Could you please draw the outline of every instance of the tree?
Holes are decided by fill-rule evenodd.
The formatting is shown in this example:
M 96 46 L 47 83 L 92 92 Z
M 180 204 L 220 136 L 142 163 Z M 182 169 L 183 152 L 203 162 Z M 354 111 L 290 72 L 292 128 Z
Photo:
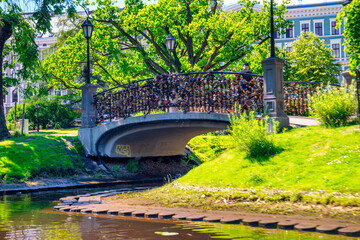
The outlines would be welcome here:
M 18 1 L 4 0 L 0 8 L 0 93 L 0 141 L 9 136 L 9 132 L 6 126 L 6 122 L 4 112 L 4 105 L 3 101 L 4 97 L 4 87 L 17 84 L 22 79 L 26 81 L 30 79 L 36 81 L 39 77 L 36 73 L 36 65 L 38 62 L 38 51 L 37 46 L 34 40 L 36 32 L 43 32 L 50 31 L 51 27 L 50 23 L 51 17 L 50 12 L 53 11 L 57 14 L 61 13 L 67 6 L 68 13 L 73 14 L 75 11 L 75 6 L 71 0 L 33 1 L 35 10 L 33 14 L 26 19 L 23 14 L 21 6 L 21 0 L 19 4 Z M 15 78 L 11 78 L 3 75 L 3 72 L 6 68 L 14 70 Z M 20 66 L 22 67 L 18 70 L 15 68 Z M 31 90 L 31 84 L 28 90 Z
M 248 0 L 242 2 L 242 9 L 236 12 L 226 12 L 221 7 L 222 1 L 198 0 L 160 0 L 155 4 L 145 5 L 141 0 L 126 0 L 124 9 L 120 9 L 113 4 L 111 0 L 97 0 L 98 7 L 91 19 L 95 27 L 91 42 L 91 58 L 93 69 L 93 83 L 102 84 L 109 87 L 137 79 L 152 77 L 158 74 L 166 74 L 169 70 L 169 53 L 163 41 L 170 32 L 177 40 L 176 51 L 171 54 L 175 72 L 204 71 L 213 70 L 217 71 L 229 69 L 235 66 L 244 56 L 252 51 L 255 45 L 261 45 L 269 39 L 270 27 L 269 2 L 265 2 L 264 6 L 258 10 L 254 10 L 255 2 Z M 79 78 L 86 62 L 86 43 L 81 31 L 76 36 L 67 40 L 65 46 L 59 48 L 56 54 L 50 56 L 43 62 L 43 66 L 51 80 L 51 86 L 65 87 L 78 89 L 83 83 Z M 275 14 L 276 29 L 285 28 L 290 23 L 281 17 L 286 10 L 284 3 L 276 7 Z
M 350 67 L 350 72 L 355 76 L 355 69 L 360 69 L 360 21 L 359 23 L 360 15 L 360 0 L 352 0 L 352 2 L 343 7 L 341 12 L 337 15 L 337 27 L 340 27 L 345 16 L 345 22 L 344 35 L 346 40 L 345 45 L 345 50 L 348 54 L 350 59 L 349 63 Z
M 338 78 L 337 80 L 336 75 L 340 73 L 340 63 L 337 63 L 335 58 L 332 55 L 332 50 L 325 44 L 324 40 L 320 40 L 318 36 L 311 32 L 302 32 L 298 39 L 292 43 L 292 50 L 286 54 L 286 59 L 288 66 L 287 71 L 288 81 L 301 81 L 331 83 L 338 83 Z

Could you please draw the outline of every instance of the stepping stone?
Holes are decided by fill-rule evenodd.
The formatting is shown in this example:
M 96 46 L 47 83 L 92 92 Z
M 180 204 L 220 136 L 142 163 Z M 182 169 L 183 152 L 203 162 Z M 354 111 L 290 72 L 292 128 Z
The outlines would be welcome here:
M 177 214 L 170 212 L 162 212 L 164 213 L 159 213 L 158 216 L 160 219 L 171 219 L 172 217 L 173 216 Z
M 346 228 L 342 228 L 338 230 L 338 233 L 342 235 L 348 236 L 359 237 L 360 235 L 360 227 L 344 227 Z
M 119 215 L 119 210 L 109 210 L 108 213 L 110 215 Z
M 71 208 L 69 207 L 62 207 L 64 208 L 60 208 L 59 210 L 65 212 L 69 212 Z
M 71 204 L 79 202 L 75 199 L 64 199 L 66 200 L 62 200 L 60 204 Z
M 58 205 L 56 206 L 54 206 L 53 209 L 55 210 L 59 210 L 64 207 L 64 206 L 59 205 L 61 206 Z
M 78 201 L 78 203 L 86 203 L 99 204 L 101 203 L 101 199 L 100 196 L 88 196 L 86 197 L 80 197 Z
M 259 221 L 261 221 L 261 219 L 255 218 L 244 218 L 242 221 L 243 225 L 245 225 L 255 227 L 259 226 Z
M 316 231 L 322 233 L 333 234 L 337 234 L 338 231 L 337 230 L 345 226 L 333 225 L 321 225 L 317 227 L 316 226 Z
M 299 224 L 299 223 L 295 221 L 286 220 L 284 221 L 277 222 L 279 223 L 277 224 L 279 229 L 289 230 L 293 230 L 295 225 Z
M 232 217 L 232 218 L 230 217 L 228 218 L 222 218 L 220 221 L 221 223 L 226 224 L 240 224 L 242 222 L 242 218 Z
M 136 211 L 134 210 L 121 210 L 117 212 L 119 213 L 118 214 L 122 216 L 131 216 L 132 214 L 132 212 Z
M 181 214 L 172 216 L 172 219 L 175 220 L 181 220 L 179 221 L 183 220 L 186 220 L 187 216 L 188 215 L 179 215 Z
M 81 209 L 80 212 L 83 213 L 92 213 L 92 209 Z
M 154 212 L 148 211 L 150 212 L 145 213 L 145 217 L 148 218 L 158 218 L 159 213 L 158 212 Z
M 220 222 L 221 220 L 221 218 L 219 217 L 207 217 L 202 220 L 205 222 Z
M 201 221 L 207 216 L 201 215 L 194 215 L 186 217 L 186 220 L 191 221 Z
M 79 212 L 83 209 L 79 208 L 73 208 L 69 211 L 72 212 Z
M 310 232 L 316 231 L 316 227 L 319 225 L 311 224 L 298 224 L 297 226 L 296 224 L 294 228 L 297 230 L 302 231 L 312 231 Z
M 132 217 L 143 217 L 141 218 L 145 217 L 145 215 L 146 211 L 144 209 L 143 211 L 137 210 L 139 211 L 132 212 Z
M 273 229 L 277 228 L 278 220 L 272 219 L 267 219 L 259 221 L 259 226 L 265 228 L 269 228 Z
M 107 214 L 108 210 L 93 210 L 92 213 L 95 214 Z

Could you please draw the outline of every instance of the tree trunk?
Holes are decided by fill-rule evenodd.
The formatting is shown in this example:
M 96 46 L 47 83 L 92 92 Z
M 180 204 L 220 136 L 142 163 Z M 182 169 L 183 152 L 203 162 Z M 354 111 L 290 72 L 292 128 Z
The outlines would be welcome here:
M 3 51 L 5 43 L 11 36 L 12 34 L 12 25 L 7 22 L 1 19 L 2 23 L 0 25 L 0 141 L 11 136 L 8 130 L 6 125 L 6 121 L 4 111 L 4 102 L 3 81 Z

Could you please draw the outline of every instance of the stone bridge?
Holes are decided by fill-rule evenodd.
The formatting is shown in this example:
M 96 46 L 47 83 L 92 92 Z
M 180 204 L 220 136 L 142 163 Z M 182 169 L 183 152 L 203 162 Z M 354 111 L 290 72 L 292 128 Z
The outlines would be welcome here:
M 255 75 L 250 77 L 240 73 L 228 72 L 210 72 L 161 75 L 154 78 L 131 82 L 96 94 L 96 86 L 89 84 L 82 85 L 82 125 L 79 131 L 79 138 L 84 146 L 87 155 L 118 158 L 183 155 L 187 141 L 198 135 L 213 131 L 227 129 L 229 122 L 229 114 L 237 111 L 252 110 L 262 113 L 265 108 L 269 116 L 279 122 L 280 127 L 289 127 L 289 119 L 284 111 L 284 92 L 282 74 L 283 60 L 276 58 L 270 58 L 263 61 L 264 77 Z M 295 96 L 301 96 L 304 94 L 291 94 Z
M 227 129 L 229 122 L 229 118 L 228 114 L 220 113 L 201 113 L 191 112 L 187 113 L 179 112 L 155 114 L 127 118 L 110 122 L 91 128 L 83 128 L 79 129 L 79 139 L 83 144 L 88 155 L 97 156 L 103 156 L 115 158 L 166 156 L 183 155 L 186 145 L 190 139 L 196 136 L 213 131 Z

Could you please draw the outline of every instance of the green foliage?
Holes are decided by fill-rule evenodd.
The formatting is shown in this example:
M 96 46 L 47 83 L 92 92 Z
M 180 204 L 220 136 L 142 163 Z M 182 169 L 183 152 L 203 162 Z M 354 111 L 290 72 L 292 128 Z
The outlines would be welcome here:
M 230 131 L 233 141 L 235 145 L 239 150 L 243 150 L 247 153 L 248 157 L 255 158 L 267 157 L 274 154 L 279 150 L 275 142 L 274 137 L 277 132 L 277 125 L 275 121 L 270 122 L 269 118 L 267 117 L 260 119 L 257 118 L 254 111 L 248 113 L 244 112 L 239 114 L 232 114 L 230 117 Z
M 138 160 L 134 159 L 130 159 L 132 160 L 129 160 L 126 166 L 126 169 L 129 171 L 127 172 L 133 173 L 137 173 L 135 172 L 141 171 L 142 167 L 143 166 L 139 164 Z
M 160 74 L 169 73 L 169 54 L 164 43 L 164 39 L 170 32 L 177 40 L 177 47 L 172 57 L 172 62 L 176 72 L 218 70 L 233 69 L 246 54 L 251 52 L 254 45 L 260 45 L 267 41 L 269 34 L 269 1 L 265 1 L 262 9 L 254 11 L 255 1 L 247 0 L 242 2 L 243 6 L 238 12 L 226 12 L 222 7 L 223 2 L 219 0 L 217 7 L 211 5 L 212 1 L 207 0 L 175 1 L 160 0 L 152 4 L 145 4 L 141 1 L 127 1 L 124 9 L 120 9 L 112 0 L 97 0 L 97 8 L 94 13 L 94 18 L 98 21 L 93 21 L 95 28 L 91 42 L 91 58 L 93 62 L 93 77 L 92 81 L 104 87 L 109 87 L 134 80 L 150 77 Z M 56 88 L 79 88 L 83 83 L 81 77 L 86 59 L 86 41 L 81 30 L 72 37 L 68 37 L 64 46 L 58 49 L 57 53 L 49 56 L 43 63 L 47 76 L 51 81 L 50 85 Z M 286 10 L 284 2 L 276 7 L 275 14 L 275 27 L 285 29 L 289 22 L 282 17 Z
M 310 98 L 309 105 L 311 113 L 314 117 L 323 122 L 326 127 L 337 127 L 345 125 L 349 119 L 350 116 L 354 115 L 356 107 L 355 88 L 353 85 L 348 88 L 347 87 L 335 88 L 319 88 L 317 92 Z
M 350 3 L 343 7 L 341 12 L 337 15 L 337 27 L 341 28 L 340 27 L 343 22 L 344 18 L 345 18 L 344 30 L 343 34 L 346 40 L 344 43 L 345 45 L 345 50 L 348 54 L 350 59 L 349 63 L 350 65 L 350 69 L 351 73 L 355 76 L 355 69 L 359 69 L 360 63 L 360 22 L 359 24 L 360 14 L 359 10 L 360 8 L 360 0 L 352 0 Z
M 299 81 L 331 83 L 338 83 L 336 75 L 340 73 L 340 63 L 338 63 L 332 55 L 332 50 L 325 44 L 324 40 L 320 40 L 318 36 L 311 32 L 302 32 L 298 39 L 291 44 L 293 50 L 286 54 L 286 60 L 287 64 L 286 68 L 287 72 L 285 80 L 288 81 Z
M 61 100 L 57 99 L 53 100 L 44 100 L 40 102 L 34 102 L 26 105 L 25 110 L 25 118 L 29 120 L 29 124 L 30 128 L 35 129 L 37 125 L 37 109 L 35 108 L 35 104 L 38 103 L 40 104 L 39 115 L 39 123 L 42 128 L 45 129 L 51 126 L 56 129 L 63 128 L 67 128 L 73 126 L 74 120 L 78 115 L 69 105 L 61 104 Z M 9 112 L 7 117 L 8 121 L 13 124 L 15 115 L 15 106 Z M 16 114 L 16 118 L 19 119 L 22 117 L 22 112 L 23 106 L 18 104 Z
M 63 136 L 39 135 L 33 135 L 31 136 L 24 136 L 16 137 L 0 142 L 0 150 L 1 154 L 0 161 L 0 181 L 7 182 L 20 181 L 24 181 L 34 177 L 53 177 L 70 176 L 82 172 L 83 168 L 82 157 L 73 146 L 70 150 L 67 150 L 67 141 L 72 143 L 78 141 L 77 137 Z
M 117 172 L 119 170 L 120 166 L 121 165 L 115 165 L 113 168 L 113 172 Z

